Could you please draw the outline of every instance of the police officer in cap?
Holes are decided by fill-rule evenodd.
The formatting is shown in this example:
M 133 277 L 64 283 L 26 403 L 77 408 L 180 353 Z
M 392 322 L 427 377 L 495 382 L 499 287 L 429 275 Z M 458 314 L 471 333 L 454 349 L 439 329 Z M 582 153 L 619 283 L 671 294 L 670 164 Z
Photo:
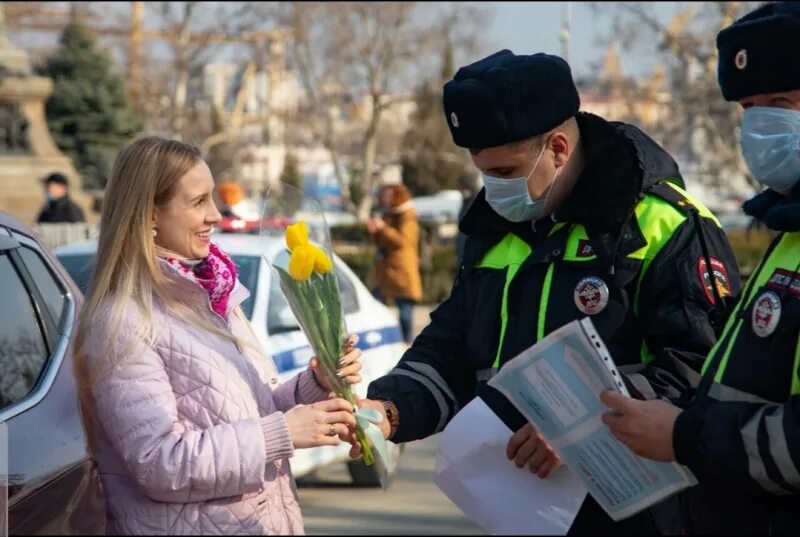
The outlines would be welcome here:
M 796 54 L 800 24 L 800 6 L 796 3 L 769 3 L 749 13 L 718 34 L 718 77 L 724 98 L 742 105 L 741 149 L 754 177 L 768 189 L 744 204 L 744 211 L 779 233 L 750 278 L 718 342 L 705 362 L 703 378 L 694 401 L 684 410 L 659 401 L 639 402 L 604 394 L 604 399 L 616 412 L 604 418 L 615 434 L 638 453 L 656 460 L 675 460 L 688 466 L 699 479 L 699 485 L 686 492 L 688 515 L 685 528 L 689 533 L 799 534 L 800 528 L 800 185 L 800 61 Z
M 396 443 L 424 438 L 441 431 L 457 411 L 477 395 L 483 398 L 514 433 L 506 454 L 517 465 L 544 479 L 561 462 L 556 453 L 504 397 L 485 383 L 500 366 L 550 333 L 572 321 L 589 315 L 627 378 L 628 388 L 641 399 L 666 398 L 677 401 L 696 385 L 703 360 L 717 338 L 711 320 L 727 298 L 739 292 L 739 279 L 733 254 L 717 221 L 707 209 L 687 196 L 677 164 L 659 145 L 635 127 L 579 111 L 579 96 L 566 61 L 548 54 L 520 55 L 504 50 L 460 69 L 444 88 L 444 114 L 455 144 L 468 149 L 483 178 L 483 187 L 460 222 L 460 230 L 467 236 L 463 259 L 450 296 L 431 315 L 431 320 L 391 373 L 370 383 L 366 405 L 386 412 L 385 434 Z M 615 524 L 590 497 L 584 504 L 572 528 L 572 533 L 653 533 L 677 529 L 677 508 L 665 505 Z

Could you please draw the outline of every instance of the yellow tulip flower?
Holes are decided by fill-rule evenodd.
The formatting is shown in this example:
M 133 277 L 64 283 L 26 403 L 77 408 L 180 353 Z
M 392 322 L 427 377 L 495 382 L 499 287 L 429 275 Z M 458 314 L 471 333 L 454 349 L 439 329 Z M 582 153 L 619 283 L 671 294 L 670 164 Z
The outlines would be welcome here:
M 312 249 L 314 257 L 314 271 L 318 273 L 323 274 L 330 272 L 333 269 L 331 260 L 323 250 L 315 246 L 310 245 L 311 250 Z
M 298 246 L 309 244 L 307 223 L 304 220 L 297 223 L 287 226 L 286 233 L 286 241 L 288 249 L 292 251 Z
M 290 274 L 295 280 L 306 281 L 314 271 L 321 274 L 329 273 L 333 269 L 331 260 L 323 250 L 309 242 L 308 235 L 308 230 L 306 221 L 301 221 L 286 228 L 286 245 L 292 253 L 290 258 L 289 269 Z
M 321 363 L 327 364 L 326 369 L 332 371 L 339 367 L 339 349 L 344 336 L 341 318 L 341 297 L 332 273 L 333 265 L 331 252 L 309 240 L 308 225 L 304 220 L 286 227 L 285 240 L 289 253 L 288 274 L 283 261 L 275 267 L 280 278 L 281 287 L 290 306 L 302 326 L 315 328 L 305 332 L 314 351 Z M 356 437 L 360 445 L 365 463 L 370 466 L 375 463 L 374 449 L 385 454 L 383 437 L 378 430 L 375 440 L 369 440 L 366 431 L 375 431 L 373 424 L 365 425 L 360 418 L 356 431 Z M 336 395 L 356 406 L 352 387 L 337 377 L 332 377 L 331 385 Z M 315 272 L 320 276 L 313 278 Z
M 289 273 L 294 280 L 301 281 L 307 281 L 310 277 L 314 269 L 316 257 L 313 246 L 300 244 L 295 247 L 292 251 L 289 263 Z

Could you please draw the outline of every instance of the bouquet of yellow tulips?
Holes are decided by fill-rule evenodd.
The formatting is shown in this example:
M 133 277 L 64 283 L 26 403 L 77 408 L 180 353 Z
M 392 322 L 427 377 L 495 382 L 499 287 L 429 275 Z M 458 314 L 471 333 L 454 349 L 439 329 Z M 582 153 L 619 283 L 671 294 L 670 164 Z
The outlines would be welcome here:
M 346 330 L 340 295 L 331 258 L 324 250 L 309 240 L 307 222 L 301 221 L 287 227 L 285 238 L 290 255 L 287 269 L 274 265 L 280 277 L 281 289 L 288 303 L 321 363 L 336 395 L 357 406 L 351 386 L 337 376 L 338 363 L 346 336 Z M 375 425 L 376 417 L 369 413 L 369 409 L 359 409 L 356 413 L 358 425 L 356 432 L 366 465 L 375 464 L 375 455 L 371 446 L 376 447 L 381 459 L 385 461 L 385 440 Z M 377 421 L 383 418 L 378 414 Z

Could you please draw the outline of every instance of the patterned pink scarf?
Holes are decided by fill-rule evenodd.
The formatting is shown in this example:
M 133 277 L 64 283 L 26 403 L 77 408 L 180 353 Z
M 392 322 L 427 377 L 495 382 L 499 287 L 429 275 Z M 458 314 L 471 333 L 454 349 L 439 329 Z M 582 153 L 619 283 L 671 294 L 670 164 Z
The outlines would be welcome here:
M 209 255 L 198 264 L 193 267 L 173 258 L 164 258 L 166 262 L 177 269 L 182 274 L 205 289 L 209 296 L 212 308 L 215 312 L 224 318 L 227 311 L 228 299 L 235 285 L 237 274 L 236 268 L 230 257 L 211 242 Z

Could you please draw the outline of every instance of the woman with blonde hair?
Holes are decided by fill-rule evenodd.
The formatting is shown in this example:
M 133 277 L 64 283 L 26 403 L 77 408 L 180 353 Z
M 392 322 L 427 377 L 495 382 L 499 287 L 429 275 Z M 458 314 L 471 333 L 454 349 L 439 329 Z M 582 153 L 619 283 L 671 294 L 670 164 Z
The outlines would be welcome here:
M 309 368 L 287 382 L 279 384 L 274 362 L 264 355 L 239 306 L 250 294 L 236 278 L 236 266 L 208 237 L 221 217 L 212 199 L 214 180 L 196 147 L 156 137 L 144 137 L 119 153 L 105 195 L 95 271 L 80 321 L 76 344 L 76 370 L 81 390 L 81 409 L 106 495 L 108 534 L 302 534 L 303 524 L 288 460 L 296 449 L 353 441 L 354 409 L 344 400 L 330 398 L 331 388 L 314 357 Z M 360 381 L 360 353 L 351 337 L 338 374 L 351 383 Z

